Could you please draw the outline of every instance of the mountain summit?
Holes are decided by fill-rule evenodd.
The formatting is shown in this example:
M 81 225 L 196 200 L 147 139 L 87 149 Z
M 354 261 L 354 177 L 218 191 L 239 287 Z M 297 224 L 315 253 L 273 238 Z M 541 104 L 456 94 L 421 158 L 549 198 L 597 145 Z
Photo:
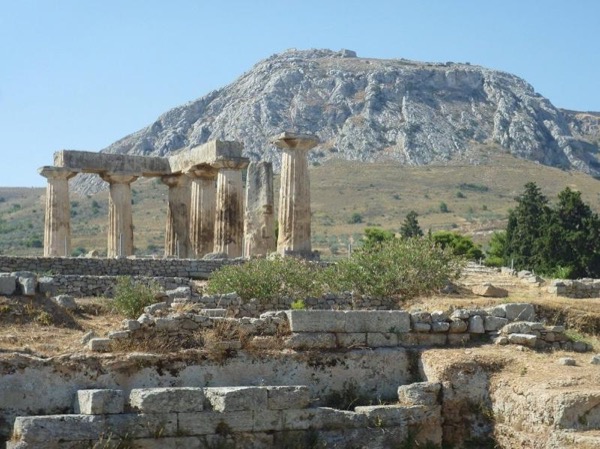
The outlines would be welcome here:
M 264 59 L 231 84 L 163 114 L 153 124 L 114 143 L 102 151 L 127 154 L 165 156 L 212 139 L 243 141 L 245 154 L 253 160 L 270 159 L 278 168 L 279 154 L 267 139 L 285 129 L 318 135 L 323 143 L 310 156 L 313 163 L 333 157 L 365 161 L 392 160 L 411 165 L 442 163 L 458 158 L 476 163 L 470 150 L 481 145 L 495 144 L 515 156 L 562 168 L 573 169 L 596 175 L 600 174 L 600 164 L 594 155 L 599 151 L 597 136 L 589 137 L 585 130 L 598 128 L 600 118 L 592 113 L 583 123 L 577 113 L 556 108 L 522 79 L 511 74 L 465 63 L 428 63 L 399 59 L 387 60 L 357 57 L 352 50 L 291 50 Z M 77 190 L 90 193 L 99 187 L 80 179 Z

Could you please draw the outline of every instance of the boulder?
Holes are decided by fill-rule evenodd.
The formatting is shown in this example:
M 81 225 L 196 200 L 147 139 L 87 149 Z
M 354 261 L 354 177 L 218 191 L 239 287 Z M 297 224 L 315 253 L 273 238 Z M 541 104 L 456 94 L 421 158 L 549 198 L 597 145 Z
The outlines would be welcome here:
M 0 273 L 0 295 L 13 295 L 16 291 L 17 281 L 17 277 L 11 274 L 5 273 Z
M 64 308 L 68 310 L 76 310 L 78 306 L 73 297 L 69 295 L 59 295 L 57 296 L 52 298 L 52 301 L 59 306 Z
M 521 334 L 516 333 L 508 335 L 508 343 L 513 344 L 522 345 L 527 347 L 534 348 L 537 342 L 537 337 L 533 335 L 525 334 Z
M 508 290 L 493 286 L 491 283 L 486 283 L 479 286 L 475 286 L 472 290 L 475 295 L 486 297 L 501 298 L 508 296 Z

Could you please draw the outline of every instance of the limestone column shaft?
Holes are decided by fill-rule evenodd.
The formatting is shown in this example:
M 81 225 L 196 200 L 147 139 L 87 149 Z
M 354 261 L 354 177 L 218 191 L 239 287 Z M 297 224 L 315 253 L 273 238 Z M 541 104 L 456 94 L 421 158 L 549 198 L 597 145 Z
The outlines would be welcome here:
M 44 235 L 44 256 L 51 257 L 68 257 L 71 251 L 70 207 L 68 180 L 77 174 L 64 168 L 47 166 L 40 169 L 39 172 L 42 176 L 46 177 L 48 181 L 46 192 L 45 226 Z
M 276 245 L 274 227 L 274 205 L 273 182 L 273 170 L 272 163 L 262 161 L 260 162 L 251 162 L 248 167 L 246 182 L 246 192 L 244 234 L 244 257 L 265 256 L 275 251 Z
M 241 170 L 247 166 L 248 160 L 240 157 L 240 161 L 226 161 L 222 162 L 222 167 L 218 173 L 217 180 L 215 233 L 214 252 L 227 254 L 230 258 L 242 256 L 243 245 L 244 200 L 242 174 Z
M 282 150 L 282 163 L 278 221 L 279 219 L 279 228 L 277 250 L 282 255 L 288 254 L 307 255 L 311 252 L 311 219 L 310 196 L 310 184 L 308 168 L 308 151 L 319 143 L 315 136 L 289 133 L 284 133 L 274 139 L 273 143 Z
M 102 179 L 109 183 L 109 219 L 107 243 L 107 257 L 111 258 L 118 257 L 124 257 L 132 255 L 134 251 L 133 234 L 132 201 L 131 183 L 137 179 L 137 177 L 129 174 L 120 174 L 106 173 L 101 175 Z
M 194 256 L 200 258 L 206 254 L 213 252 L 214 244 L 214 233 L 216 194 L 216 179 L 218 171 L 215 168 L 208 166 L 197 168 L 189 172 L 191 197 L 190 212 L 190 238 L 191 252 L 190 256 Z
M 183 174 L 178 174 L 174 175 L 166 175 L 161 178 L 163 182 L 169 187 L 168 198 L 168 206 L 165 239 L 165 257 L 173 257 L 186 258 L 190 257 L 189 218 L 190 200 L 189 177 Z

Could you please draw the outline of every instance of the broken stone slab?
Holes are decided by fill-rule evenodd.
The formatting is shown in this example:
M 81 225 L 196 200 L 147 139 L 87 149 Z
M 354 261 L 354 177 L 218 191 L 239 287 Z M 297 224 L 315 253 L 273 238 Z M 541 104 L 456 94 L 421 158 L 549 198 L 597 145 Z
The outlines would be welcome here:
M 164 388 L 152 388 L 132 389 L 129 398 L 129 403 L 132 409 L 146 414 L 157 413 L 199 412 L 204 410 L 205 394 L 202 388 L 187 387 L 175 388 L 166 387 Z
M 124 412 L 124 396 L 122 390 L 112 389 L 92 389 L 88 390 L 78 390 L 75 409 L 78 414 L 88 415 L 116 414 Z
M 508 291 L 505 289 L 493 286 L 491 283 L 486 283 L 479 286 L 472 287 L 472 292 L 476 295 L 486 297 L 499 298 L 503 298 L 508 296 Z
M 524 303 L 509 303 L 498 306 L 505 311 L 506 317 L 509 321 L 535 321 L 535 312 L 534 308 L 532 304 Z
M 576 361 L 574 358 L 568 357 L 563 357 L 559 359 L 558 362 L 560 365 L 571 366 L 576 366 Z
M 300 385 L 298 386 L 267 386 L 268 409 L 273 410 L 298 409 L 307 408 L 310 402 L 310 392 L 307 386 Z
M 169 290 L 165 292 L 171 302 L 176 299 L 190 299 L 192 295 L 190 286 L 182 286 L 172 290 Z
M 17 277 L 11 274 L 5 273 L 0 273 L 0 295 L 9 296 L 15 294 L 17 286 Z
M 522 345 L 527 347 L 534 348 L 537 342 L 537 337 L 533 335 L 525 334 L 514 333 L 509 335 L 508 336 L 508 343 L 513 344 Z
M 67 310 L 76 310 L 78 307 L 76 302 L 72 295 L 59 295 L 58 296 L 52 297 L 52 301 L 59 306 L 62 307 Z
M 123 320 L 122 325 L 123 329 L 127 331 L 133 331 L 137 330 L 141 328 L 141 324 L 139 321 L 135 320 L 134 320 L 127 319 Z
M 130 332 L 128 331 L 112 331 L 108 333 L 108 338 L 111 340 L 121 340 L 126 339 L 130 337 Z
M 435 405 L 439 403 L 439 395 L 441 388 L 441 384 L 436 382 L 418 382 L 400 386 L 398 388 L 398 398 L 400 403 L 404 405 Z
M 543 324 L 535 322 L 521 321 L 517 321 L 506 324 L 501 330 L 502 334 L 514 334 L 512 333 L 528 334 L 532 333 L 536 331 L 544 330 Z
M 245 411 L 266 409 L 268 406 L 268 391 L 266 387 L 260 387 L 249 386 L 245 387 L 219 387 L 207 388 L 204 392 L 214 411 L 222 412 Z

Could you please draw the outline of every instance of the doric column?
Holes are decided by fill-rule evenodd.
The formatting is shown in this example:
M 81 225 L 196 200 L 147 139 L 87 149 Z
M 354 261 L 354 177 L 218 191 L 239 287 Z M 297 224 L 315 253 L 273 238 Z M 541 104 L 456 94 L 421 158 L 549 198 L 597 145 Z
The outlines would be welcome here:
M 68 180 L 77 174 L 76 173 L 64 168 L 48 166 L 39 169 L 39 174 L 48 179 L 46 194 L 45 226 L 44 241 L 44 256 L 55 257 L 61 256 L 66 257 L 70 256 L 71 248 L 70 219 L 70 208 Z
M 189 185 L 189 177 L 183 174 L 175 174 L 171 175 L 165 175 L 161 177 L 162 182 L 166 184 L 169 188 L 168 197 L 168 206 L 165 239 L 165 257 L 171 257 L 188 258 L 190 254 L 189 223 L 190 194 Z
M 219 162 L 220 167 L 217 178 L 215 233 L 214 253 L 225 253 L 230 258 L 242 256 L 243 238 L 244 207 L 243 203 L 244 199 L 242 175 L 242 169 L 248 166 L 248 158 L 238 158 Z
M 218 171 L 217 169 L 208 165 L 203 165 L 194 168 L 187 173 L 190 178 L 191 204 L 190 205 L 190 240 L 191 250 L 190 255 L 199 258 L 213 251 L 214 243 L 214 233 L 216 190 L 216 179 Z
M 139 177 L 130 174 L 110 173 L 104 173 L 100 175 L 103 180 L 109 183 L 109 219 L 107 245 L 107 257 L 111 258 L 118 257 L 124 257 L 132 255 L 134 250 L 133 237 L 132 202 L 131 183 Z
M 302 134 L 289 133 L 285 132 L 271 140 L 282 152 L 281 185 L 280 190 L 278 219 L 279 223 L 277 250 L 282 256 L 287 254 L 310 257 L 312 253 L 311 248 L 311 220 L 310 197 L 310 185 L 308 169 L 308 151 L 317 145 L 320 141 L 315 136 Z
M 251 162 L 248 167 L 246 182 L 246 196 L 244 230 L 244 257 L 259 256 L 265 256 L 275 251 L 276 247 L 274 228 L 274 206 L 273 183 L 273 170 L 272 163 L 263 161 L 259 162 Z

